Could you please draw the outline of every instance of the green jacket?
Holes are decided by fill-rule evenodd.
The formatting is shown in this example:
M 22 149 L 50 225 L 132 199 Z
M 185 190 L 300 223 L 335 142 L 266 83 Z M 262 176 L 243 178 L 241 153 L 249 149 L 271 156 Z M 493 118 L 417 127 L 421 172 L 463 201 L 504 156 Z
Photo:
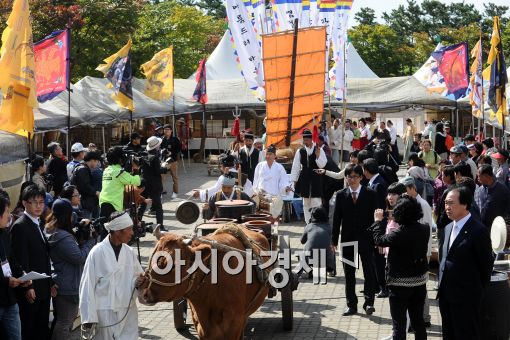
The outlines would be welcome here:
M 111 165 L 104 170 L 102 180 L 102 190 L 99 197 L 99 205 L 106 203 L 112 204 L 116 211 L 123 211 L 124 189 L 125 185 L 131 185 L 138 186 L 142 183 L 139 175 L 132 175 L 122 169 L 120 165 Z

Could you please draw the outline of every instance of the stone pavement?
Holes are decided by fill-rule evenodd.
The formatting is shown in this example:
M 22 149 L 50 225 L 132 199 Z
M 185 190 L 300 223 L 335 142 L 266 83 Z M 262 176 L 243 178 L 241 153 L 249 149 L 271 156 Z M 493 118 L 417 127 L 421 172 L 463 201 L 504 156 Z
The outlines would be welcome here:
M 391 335 L 391 318 L 388 298 L 375 300 L 375 312 L 371 317 L 361 313 L 355 316 L 341 317 L 345 307 L 344 278 L 341 264 L 337 263 L 338 277 L 329 278 L 326 285 L 315 285 L 309 279 L 301 280 L 297 291 L 294 292 L 294 329 L 288 332 L 283 330 L 281 312 L 280 293 L 274 299 L 267 299 L 260 309 L 250 317 L 245 332 L 245 339 L 368 339 L 380 339 Z M 187 332 L 180 333 L 175 330 L 173 323 L 173 308 L 171 303 L 160 303 L 154 306 L 144 306 L 139 304 L 139 338 L 144 339 L 197 339 L 196 333 L 192 325 Z M 179 203 L 186 199 L 194 188 L 211 186 L 217 178 L 207 176 L 206 164 L 186 164 L 186 174 L 181 163 L 179 167 L 180 187 L 182 191 L 177 199 L 171 200 L 169 194 L 164 196 L 165 225 L 169 231 L 186 234 L 192 233 L 194 225 L 181 225 L 175 218 L 175 211 Z M 441 338 L 441 332 L 439 311 L 433 288 L 435 284 L 432 274 L 428 285 L 432 326 L 428 331 L 429 338 Z M 292 250 L 302 249 L 299 239 L 305 223 L 295 221 L 287 224 L 280 224 L 279 230 L 281 234 L 290 236 Z M 155 243 L 155 237 L 149 234 L 140 241 L 142 265 L 146 269 L 148 258 Z M 364 297 L 359 291 L 363 288 L 362 270 L 357 270 L 357 287 L 360 312 Z M 79 331 L 75 330 L 71 339 L 79 339 Z M 188 324 L 192 323 L 189 315 Z M 145 220 L 151 221 L 150 217 Z

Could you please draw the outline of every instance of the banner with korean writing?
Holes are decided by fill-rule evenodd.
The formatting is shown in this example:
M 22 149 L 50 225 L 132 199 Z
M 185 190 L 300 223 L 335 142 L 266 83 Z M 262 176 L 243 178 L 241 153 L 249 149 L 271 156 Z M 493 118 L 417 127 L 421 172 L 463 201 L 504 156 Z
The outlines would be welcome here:
M 41 41 L 34 44 L 37 93 L 38 101 L 41 102 L 52 99 L 67 88 L 69 73 L 68 67 L 69 49 L 69 39 L 68 30 L 56 31 Z
M 332 38 L 333 56 L 335 63 L 333 69 L 333 74 L 330 80 L 331 81 L 330 85 L 332 88 L 332 93 L 336 98 L 338 100 L 343 100 L 346 92 L 346 79 L 345 68 L 347 60 L 347 35 L 349 15 L 352 7 L 353 0 L 343 0 L 341 1 L 337 1 L 337 6 L 335 14 L 335 18 L 333 27 Z
M 272 8 L 275 14 L 276 18 L 277 26 L 277 30 L 280 31 L 290 30 L 294 29 L 294 22 L 296 18 L 300 20 L 301 12 L 301 6 L 302 8 L 301 0 L 272 0 Z M 299 26 L 302 25 L 300 21 Z
M 254 90 L 263 91 L 263 73 L 261 59 L 261 48 L 248 11 L 242 0 L 226 0 L 225 3 L 230 32 L 237 61 L 241 67 L 241 72 L 247 83 L 250 89 Z
M 331 37 L 335 20 L 336 4 L 337 0 L 321 0 L 319 4 L 318 3 L 319 9 L 317 26 L 326 26 L 326 55 L 327 57 L 325 61 L 325 70 L 329 70 L 329 60 L 331 41 Z M 326 79 L 326 90 L 330 93 L 329 78 L 328 76 Z

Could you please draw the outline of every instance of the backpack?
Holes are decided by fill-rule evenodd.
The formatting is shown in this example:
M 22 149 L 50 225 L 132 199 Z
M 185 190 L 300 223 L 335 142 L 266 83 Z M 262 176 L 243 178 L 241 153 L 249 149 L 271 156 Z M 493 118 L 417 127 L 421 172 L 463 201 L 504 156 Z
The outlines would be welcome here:
M 76 174 L 78 170 L 85 167 L 86 166 L 82 163 L 79 163 L 75 165 L 72 171 L 71 177 L 64 183 L 64 187 L 71 185 L 77 186 L 76 179 Z
M 384 165 L 380 165 L 379 168 L 379 173 L 384 179 L 388 185 L 398 182 L 398 177 L 391 167 Z

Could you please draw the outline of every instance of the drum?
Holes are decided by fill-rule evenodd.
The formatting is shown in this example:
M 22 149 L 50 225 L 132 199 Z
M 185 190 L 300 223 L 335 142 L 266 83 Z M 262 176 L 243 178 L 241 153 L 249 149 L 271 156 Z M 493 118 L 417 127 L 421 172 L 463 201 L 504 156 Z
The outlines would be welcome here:
M 217 223 L 222 224 L 237 223 L 237 220 L 232 218 L 213 218 L 208 221 L 208 223 L 219 224 Z
M 243 215 L 250 214 L 254 212 L 255 207 L 254 203 L 249 201 L 243 200 L 223 200 L 215 202 L 216 208 L 216 212 L 217 217 L 222 218 L 227 218 L 236 219 L 241 224 L 241 218 Z
M 175 215 L 178 221 L 184 224 L 191 224 L 197 221 L 200 215 L 200 210 L 197 204 L 193 202 L 189 201 L 184 201 L 178 204 Z
M 497 271 L 505 273 L 507 273 L 509 285 L 510 285 L 510 260 L 503 260 L 499 261 L 495 261 L 494 266 L 494 270 Z
M 249 221 L 244 224 L 246 228 L 255 231 L 262 231 L 262 232 L 266 238 L 270 239 L 271 237 L 271 228 L 272 224 L 270 221 L 262 220 L 253 220 Z
M 508 283 L 508 274 L 494 271 L 491 277 L 491 281 L 485 292 L 484 298 L 482 302 L 481 314 L 481 335 L 484 340 L 505 340 L 509 339 L 510 333 L 510 287 Z
M 261 212 L 257 213 L 244 215 L 242 217 L 242 222 L 246 222 L 255 220 L 259 220 L 270 221 L 271 219 L 271 215 L 266 213 L 260 213 Z

